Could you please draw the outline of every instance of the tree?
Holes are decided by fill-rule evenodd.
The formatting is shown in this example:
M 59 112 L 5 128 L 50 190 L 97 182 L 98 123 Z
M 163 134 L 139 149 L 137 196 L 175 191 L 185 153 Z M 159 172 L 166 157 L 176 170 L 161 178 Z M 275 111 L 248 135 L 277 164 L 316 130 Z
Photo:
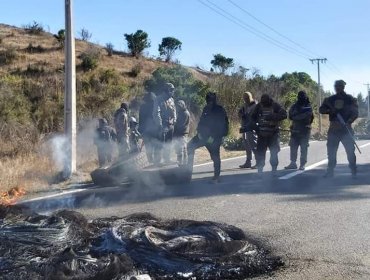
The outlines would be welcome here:
M 65 29 L 60 29 L 62 30 L 59 30 L 57 34 L 54 35 L 54 38 L 56 38 L 61 48 L 64 48 L 65 38 Z
M 92 33 L 90 33 L 87 29 L 83 28 L 82 28 L 79 33 L 81 40 L 85 41 L 89 41 L 91 39 L 92 35 Z
M 128 48 L 133 56 L 135 57 L 139 57 L 145 49 L 150 47 L 150 42 L 148 38 L 148 34 L 142 30 L 138 30 L 134 33 L 130 34 L 124 34 L 124 36 L 127 42 Z
M 205 103 L 205 97 L 206 93 L 209 89 L 208 85 L 200 81 L 195 79 L 190 71 L 184 67 L 179 65 L 174 66 L 176 67 L 161 67 L 157 69 L 152 73 L 152 77 L 145 81 L 144 85 L 145 89 L 158 95 L 162 93 L 165 87 L 165 84 L 169 82 L 175 85 L 175 99 L 183 99 L 188 105 L 191 112 L 197 116 L 200 114 L 201 110 Z
M 219 72 L 224 73 L 230 68 L 234 66 L 233 58 L 228 58 L 224 56 L 221 54 L 215 54 L 213 60 L 211 60 L 211 63 L 214 68 L 219 70 Z
M 177 39 L 173 37 L 164 37 L 161 44 L 159 44 L 159 46 L 158 50 L 161 56 L 164 57 L 166 62 L 170 62 L 173 56 L 177 50 L 181 50 L 182 44 L 182 42 Z

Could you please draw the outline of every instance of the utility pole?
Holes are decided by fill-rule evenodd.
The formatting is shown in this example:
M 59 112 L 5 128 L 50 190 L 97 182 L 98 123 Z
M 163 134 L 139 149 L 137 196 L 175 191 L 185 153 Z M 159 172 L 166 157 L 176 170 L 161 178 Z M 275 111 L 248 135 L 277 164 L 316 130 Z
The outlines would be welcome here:
M 370 121 L 370 83 L 367 83 L 363 85 L 367 86 L 367 104 L 368 118 Z
M 319 107 L 321 106 L 322 100 L 321 88 L 320 79 L 320 63 L 326 63 L 327 59 L 325 58 L 318 58 L 314 59 L 310 59 L 310 61 L 313 63 L 311 64 L 317 63 L 318 71 L 318 86 L 317 99 L 317 103 L 319 119 L 319 133 L 321 136 L 322 132 L 322 117 L 320 113 L 319 112 Z
M 66 157 L 63 174 L 65 178 L 69 178 L 72 174 L 76 172 L 76 80 L 75 57 L 75 40 L 73 26 L 72 0 L 65 0 L 65 79 L 64 114 L 64 132 L 67 140 L 66 145 Z

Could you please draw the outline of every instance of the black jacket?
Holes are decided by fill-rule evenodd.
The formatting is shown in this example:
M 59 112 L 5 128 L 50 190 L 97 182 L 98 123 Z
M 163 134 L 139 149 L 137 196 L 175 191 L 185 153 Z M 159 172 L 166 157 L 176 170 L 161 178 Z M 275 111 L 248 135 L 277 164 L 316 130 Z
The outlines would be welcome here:
M 346 123 L 351 124 L 358 118 L 358 106 L 357 99 L 352 96 L 347 94 L 344 92 L 339 94 L 338 94 L 325 98 L 319 110 L 321 114 L 329 114 L 329 118 L 330 122 L 340 122 L 337 118 L 337 112 L 341 115 Z
M 190 117 L 190 113 L 189 112 L 186 108 L 184 109 L 183 110 L 182 108 L 177 110 L 177 120 L 175 124 L 174 131 L 174 135 L 179 137 L 180 136 L 184 136 L 188 134 L 189 134 Z
M 292 132 L 302 132 L 309 131 L 314 118 L 313 111 L 310 103 L 308 102 L 304 104 L 299 104 L 301 103 L 297 102 L 296 103 L 292 105 L 289 111 L 289 119 L 293 121 L 291 126 Z
M 226 112 L 222 106 L 217 104 L 212 107 L 207 106 L 204 108 L 198 125 L 197 132 L 204 138 L 212 137 L 216 139 L 220 139 L 228 134 L 229 126 L 229 121 Z
M 253 122 L 251 119 L 251 115 L 254 110 L 256 106 L 255 100 L 254 102 L 253 100 L 247 107 L 245 104 L 239 109 L 238 114 L 239 117 L 241 121 L 241 127 L 244 132 L 251 131 L 253 130 Z
M 272 102 L 270 106 L 265 107 L 260 103 L 256 105 L 255 109 L 251 115 L 251 118 L 255 125 L 257 133 L 261 133 L 261 131 L 266 131 L 270 133 L 275 133 L 279 132 L 279 125 L 281 121 L 287 118 L 287 113 L 285 109 L 281 107 L 278 103 Z

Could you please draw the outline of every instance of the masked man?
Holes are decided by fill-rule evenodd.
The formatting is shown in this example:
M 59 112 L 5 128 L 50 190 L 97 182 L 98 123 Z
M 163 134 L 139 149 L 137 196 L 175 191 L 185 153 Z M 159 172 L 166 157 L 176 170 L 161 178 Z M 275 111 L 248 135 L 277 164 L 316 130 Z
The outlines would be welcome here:
M 346 83 L 342 80 L 337 80 L 334 85 L 336 94 L 324 99 L 323 103 L 319 110 L 321 114 L 328 114 L 330 122 L 327 141 L 328 165 L 325 177 L 333 177 L 334 173 L 334 169 L 337 163 L 337 152 L 340 142 L 342 143 L 345 149 L 351 172 L 353 177 L 356 177 L 357 171 L 355 149 L 355 143 L 353 137 L 352 123 L 358 118 L 358 104 L 356 99 L 344 91 Z
M 300 91 L 298 94 L 296 103 L 293 104 L 289 111 L 289 118 L 292 122 L 291 128 L 290 151 L 290 159 L 291 161 L 289 165 L 284 168 L 287 169 L 297 169 L 298 167 L 296 162 L 298 155 L 298 148 L 300 147 L 301 156 L 300 159 L 300 165 L 299 169 L 304 171 L 307 160 L 307 154 L 309 145 L 309 141 L 311 133 L 311 125 L 313 121 L 314 117 L 312 108 L 309 99 L 304 91 Z
M 228 134 L 229 124 L 227 115 L 223 107 L 217 104 L 217 100 L 216 93 L 210 91 L 206 96 L 206 102 L 207 104 L 203 110 L 197 129 L 197 135 L 188 143 L 188 166 L 191 175 L 193 168 L 195 150 L 205 146 L 209 152 L 214 165 L 214 176 L 211 183 L 218 183 L 221 169 L 220 148 L 222 144 L 223 137 Z
M 270 151 L 270 163 L 272 167 L 272 172 L 275 177 L 279 161 L 278 160 L 278 154 L 280 150 L 280 142 L 279 125 L 281 121 L 287 118 L 287 112 L 276 102 L 267 94 L 262 94 L 260 103 L 256 105 L 256 107 L 251 116 L 251 118 L 256 126 L 257 136 L 257 161 L 258 173 L 262 173 L 265 165 L 265 161 L 267 149 L 271 150 Z

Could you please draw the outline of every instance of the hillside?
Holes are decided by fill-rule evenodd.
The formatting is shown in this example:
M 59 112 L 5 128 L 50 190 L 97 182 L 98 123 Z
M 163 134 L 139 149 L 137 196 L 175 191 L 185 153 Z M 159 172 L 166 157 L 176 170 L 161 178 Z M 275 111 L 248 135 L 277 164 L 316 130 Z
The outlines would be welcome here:
M 19 54 L 18 58 L 12 63 L 8 65 L 0 64 L 0 74 L 5 74 L 21 70 L 25 71 L 29 65 L 34 66 L 41 66 L 45 68 L 46 72 L 50 74 L 54 73 L 58 74 L 62 71 L 64 63 L 64 51 L 59 45 L 53 34 L 46 32 L 42 32 L 39 34 L 31 34 L 24 29 L 3 24 L 0 24 L 0 50 L 3 51 L 12 48 Z M 97 48 L 100 52 L 101 56 L 99 60 L 98 69 L 114 69 L 122 75 L 122 82 L 132 85 L 149 77 L 153 71 L 159 67 L 170 67 L 171 65 L 159 60 L 144 58 L 134 58 L 123 52 L 115 52 L 112 56 L 108 56 L 105 47 L 76 39 L 76 66 L 81 63 L 80 55 L 92 48 Z M 208 78 L 195 68 L 187 67 L 188 70 L 191 71 L 195 78 L 204 81 Z M 142 69 L 140 73 L 137 77 L 131 77 L 127 75 L 136 65 L 141 65 Z M 31 45 L 35 48 L 40 46 L 42 50 L 37 50 L 29 51 L 27 48 Z M 122 37 L 122 44 L 124 44 L 124 40 Z

